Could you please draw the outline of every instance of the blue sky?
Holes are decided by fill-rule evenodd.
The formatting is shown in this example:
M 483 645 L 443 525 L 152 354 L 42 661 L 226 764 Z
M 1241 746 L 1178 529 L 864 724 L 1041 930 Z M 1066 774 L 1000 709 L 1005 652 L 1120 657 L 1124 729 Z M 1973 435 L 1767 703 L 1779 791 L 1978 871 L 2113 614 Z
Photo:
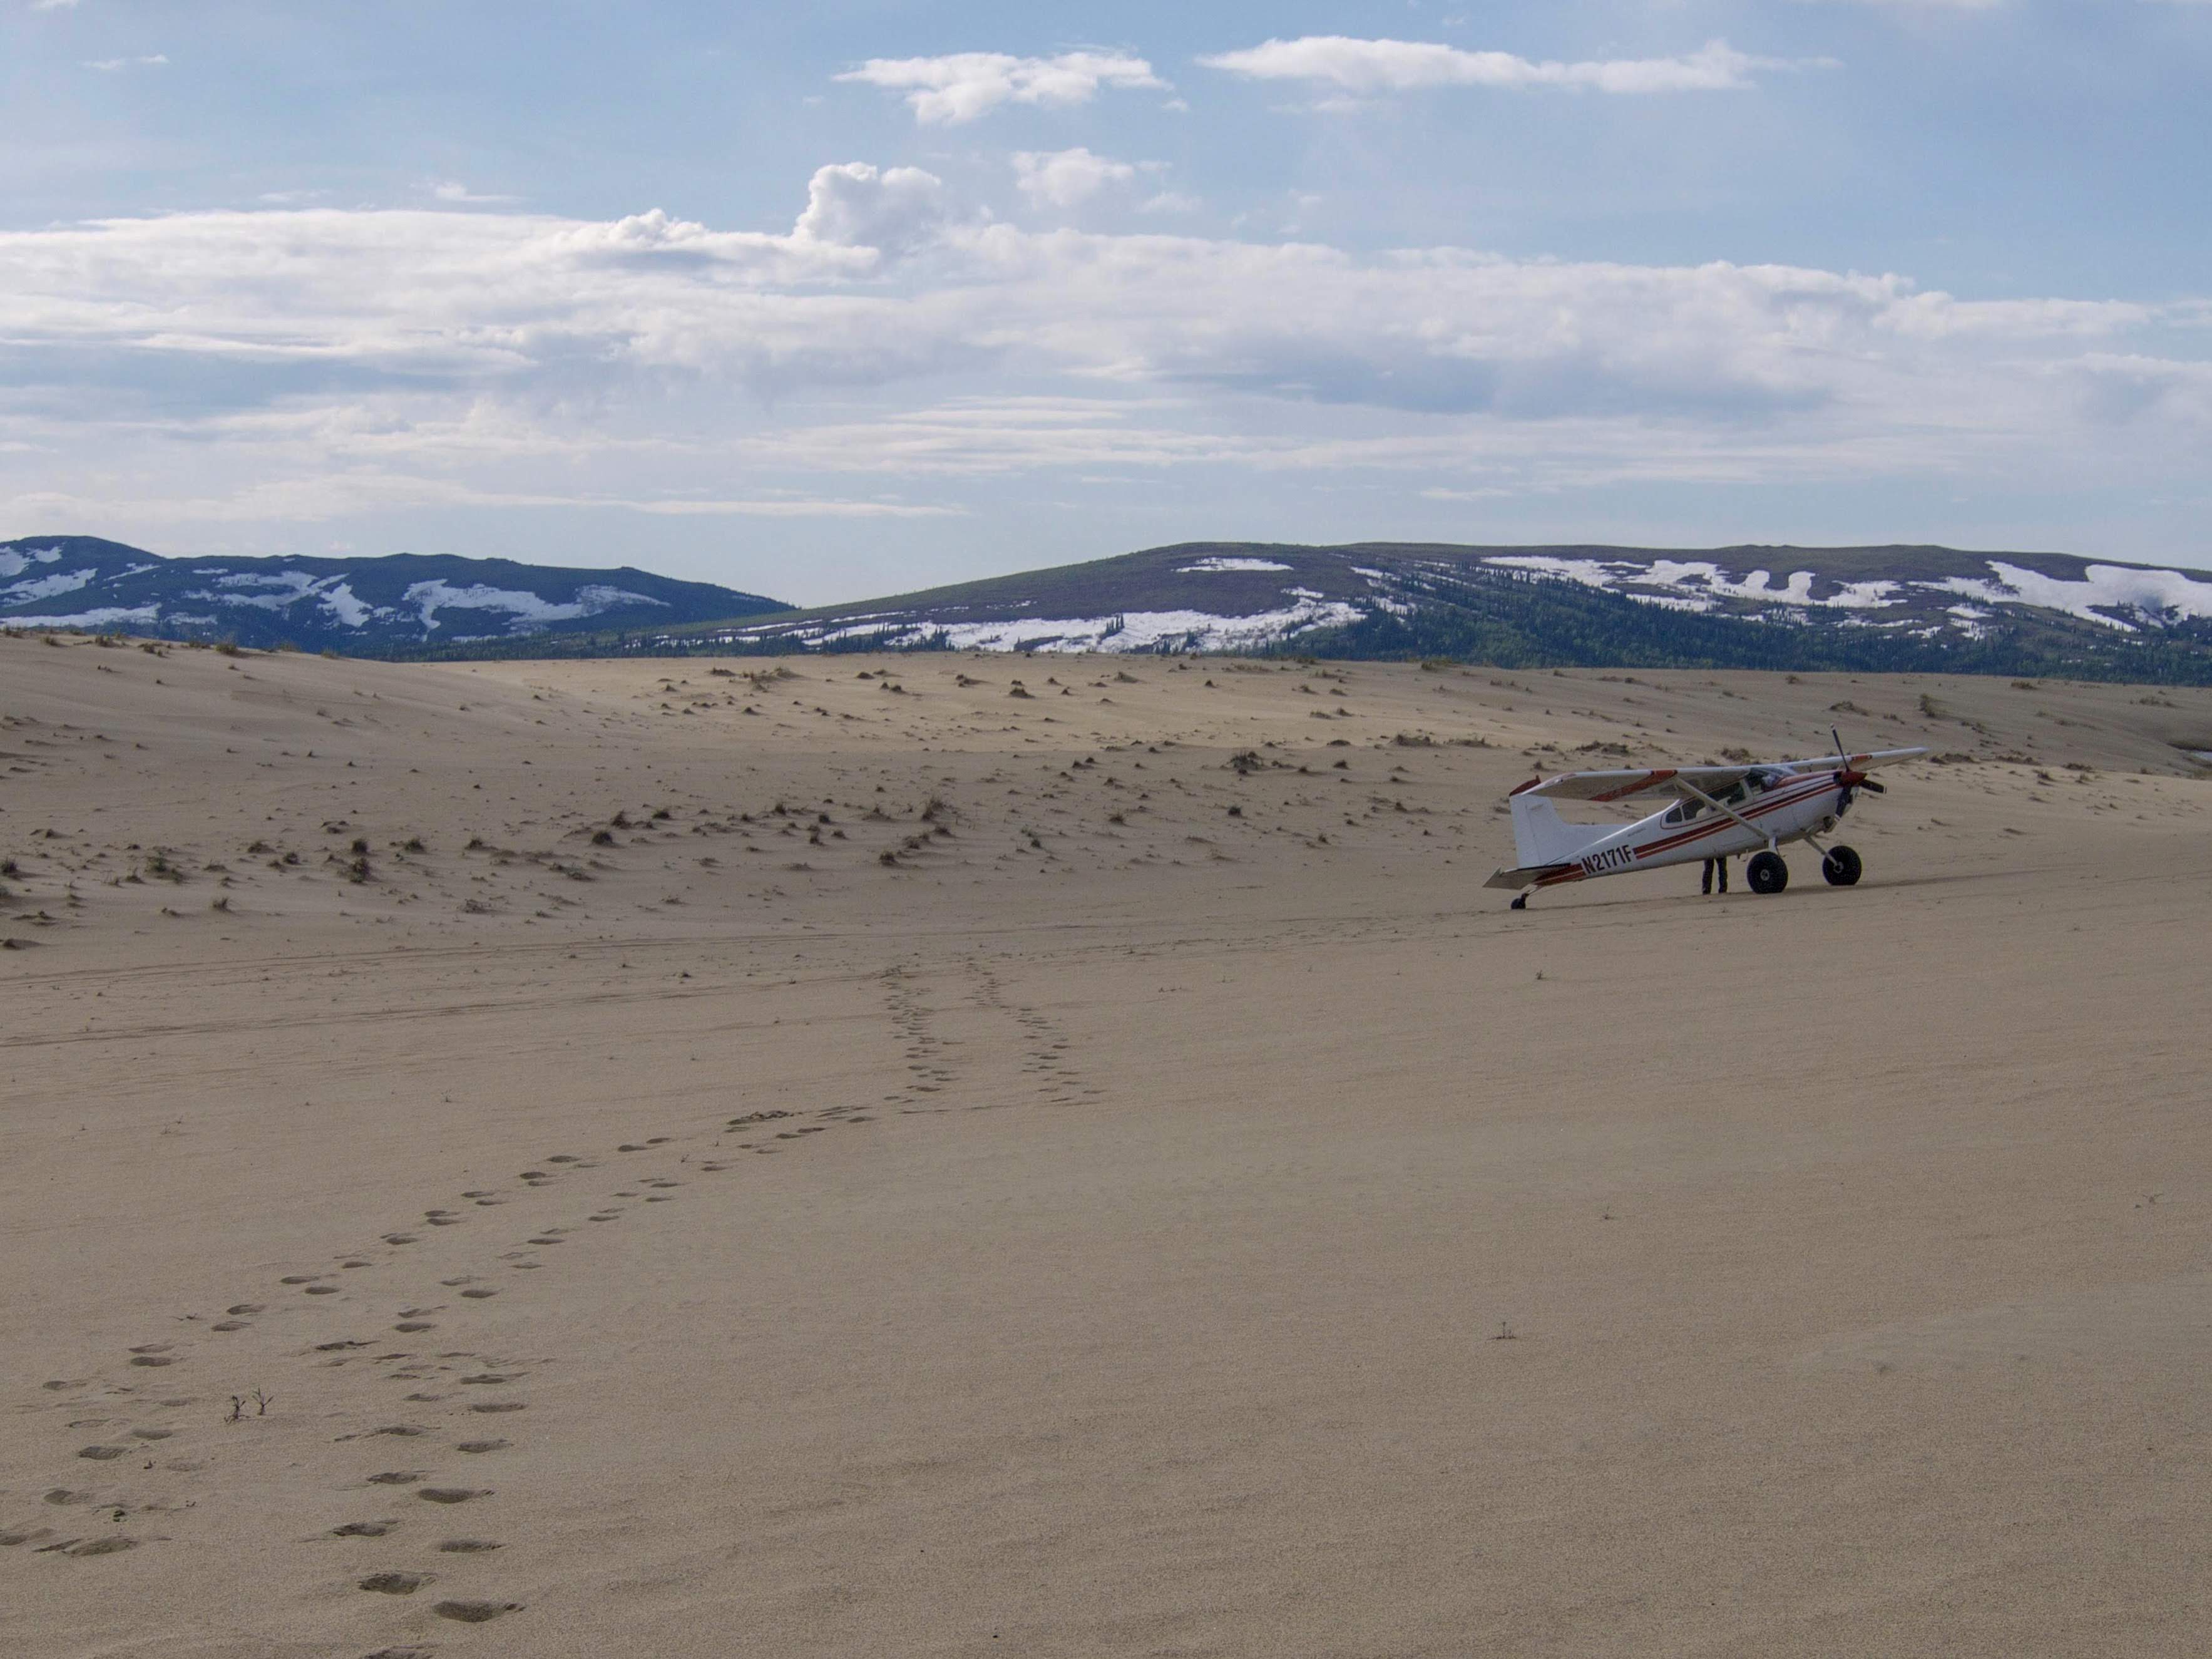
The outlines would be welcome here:
M 2212 565 L 2212 222 L 2198 175 L 2212 151 L 2212 3 L 2195 0 L 1552 0 L 1550 3 L 1113 5 L 200 4 L 188 0 L 0 0 L 0 533 L 103 533 L 168 553 L 444 551 L 647 568 L 810 601 L 860 596 L 1188 538 L 1942 542 Z

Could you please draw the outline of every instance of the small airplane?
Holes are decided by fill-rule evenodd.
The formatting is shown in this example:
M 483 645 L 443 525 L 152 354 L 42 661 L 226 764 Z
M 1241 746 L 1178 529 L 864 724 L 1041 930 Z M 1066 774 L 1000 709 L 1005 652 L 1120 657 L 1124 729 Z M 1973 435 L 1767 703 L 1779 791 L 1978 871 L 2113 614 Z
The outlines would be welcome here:
M 1790 873 L 1779 847 L 1802 840 L 1820 854 L 1822 875 L 1831 885 L 1850 886 L 1860 880 L 1863 861 L 1849 845 L 1824 846 L 1819 838 L 1835 830 L 1861 790 L 1886 793 L 1869 775 L 1874 769 L 1925 756 L 1925 747 L 1846 754 L 1838 737 L 1836 753 L 1821 758 L 1737 765 L 1573 772 L 1522 783 L 1509 797 L 1519 865 L 1493 873 L 1486 886 L 1519 892 L 1510 908 L 1525 909 L 1529 891 L 1596 878 L 1751 853 L 1747 875 L 1753 893 L 1774 894 L 1786 888 Z M 1674 805 L 1628 825 L 1568 823 L 1551 803 L 1558 799 L 1613 802 L 1655 794 L 1676 796 Z

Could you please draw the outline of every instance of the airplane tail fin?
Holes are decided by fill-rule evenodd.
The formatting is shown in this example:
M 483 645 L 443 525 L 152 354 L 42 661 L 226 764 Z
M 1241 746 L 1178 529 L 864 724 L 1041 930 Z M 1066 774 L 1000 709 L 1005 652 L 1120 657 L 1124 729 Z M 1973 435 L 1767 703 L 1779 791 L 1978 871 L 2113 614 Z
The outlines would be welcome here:
M 1550 799 L 1517 795 L 1509 800 L 1519 865 L 1525 866 L 1537 866 L 1567 863 L 1608 833 L 1608 827 L 1571 825 L 1561 819 Z

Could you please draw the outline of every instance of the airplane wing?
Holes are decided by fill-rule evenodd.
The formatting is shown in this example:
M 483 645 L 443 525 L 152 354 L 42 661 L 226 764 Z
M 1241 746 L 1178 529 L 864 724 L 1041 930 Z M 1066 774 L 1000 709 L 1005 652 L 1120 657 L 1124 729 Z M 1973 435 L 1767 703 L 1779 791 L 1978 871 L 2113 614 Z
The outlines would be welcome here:
M 1912 747 L 1888 750 L 1853 753 L 1844 757 L 1850 769 L 1863 773 L 1884 765 L 1897 763 L 1925 756 L 1929 752 L 1926 747 Z M 1838 763 L 1837 756 L 1832 754 L 1822 757 L 1781 763 L 1778 769 L 1801 774 L 1835 770 Z
M 1724 793 L 1753 771 L 1808 774 L 1835 770 L 1839 758 L 1833 754 L 1810 759 L 1729 765 L 1571 772 L 1547 779 L 1533 779 L 1510 792 L 1514 795 L 1610 802 L 1654 794 L 1686 794 L 1686 784 L 1711 797 Z M 1853 753 L 1843 758 L 1851 769 L 1863 771 L 1923 757 L 1929 752 L 1924 747 Z
M 1573 772 L 1547 779 L 1533 779 L 1512 790 L 1510 794 L 1607 802 L 1656 793 L 1681 793 L 1676 781 L 1685 781 L 1710 794 L 1729 790 L 1754 768 L 1743 765 L 1720 767 L 1709 766 Z

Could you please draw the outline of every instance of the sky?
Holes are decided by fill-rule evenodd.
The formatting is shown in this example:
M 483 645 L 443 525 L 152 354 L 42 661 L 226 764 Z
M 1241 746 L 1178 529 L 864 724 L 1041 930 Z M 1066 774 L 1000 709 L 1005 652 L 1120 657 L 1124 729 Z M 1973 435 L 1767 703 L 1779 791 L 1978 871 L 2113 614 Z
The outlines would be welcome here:
M 1902 541 L 2212 566 L 2212 0 L 1454 0 L 1012 3 L 408 0 L 0 0 L 0 535 L 100 534 L 168 555 L 426 552 L 641 568 L 811 605 L 1192 540 L 1869 544 Z

